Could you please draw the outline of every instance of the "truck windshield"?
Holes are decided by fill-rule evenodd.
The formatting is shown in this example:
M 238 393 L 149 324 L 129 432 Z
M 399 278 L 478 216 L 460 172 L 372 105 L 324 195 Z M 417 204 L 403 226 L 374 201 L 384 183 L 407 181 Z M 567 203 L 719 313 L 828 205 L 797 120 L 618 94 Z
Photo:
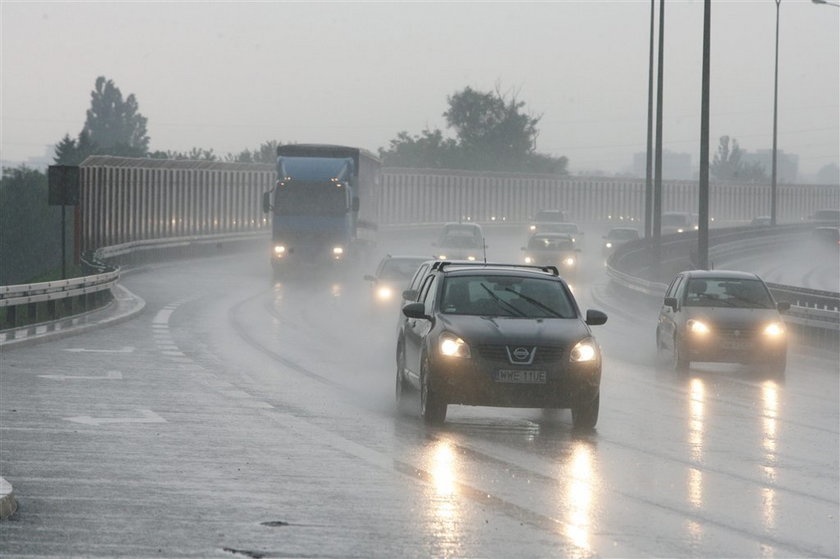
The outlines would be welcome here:
M 279 215 L 332 216 L 341 216 L 347 213 L 346 187 L 337 187 L 334 182 L 321 182 L 291 181 L 282 188 L 278 188 L 274 206 L 275 212 Z

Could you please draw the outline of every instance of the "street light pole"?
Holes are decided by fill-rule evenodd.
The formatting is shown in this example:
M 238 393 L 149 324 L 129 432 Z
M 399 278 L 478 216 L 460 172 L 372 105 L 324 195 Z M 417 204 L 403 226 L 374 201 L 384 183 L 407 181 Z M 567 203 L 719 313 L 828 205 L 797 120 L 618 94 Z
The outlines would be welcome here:
M 650 33 L 649 64 L 648 103 L 647 137 L 646 160 L 645 205 L 644 219 L 645 227 L 645 238 L 650 239 L 652 235 L 653 226 L 652 222 L 653 186 L 652 182 L 653 150 L 653 110 L 654 56 L 654 40 L 655 0 L 651 0 Z
M 704 7 L 703 55 L 702 68 L 701 121 L 700 160 L 699 195 L 698 265 L 699 269 L 706 270 L 710 268 L 708 255 L 709 239 L 709 131 L 710 93 L 710 38 L 711 16 L 711 0 L 705 0 Z
M 781 0 L 775 0 L 776 8 L 775 56 L 774 89 L 773 122 L 772 156 L 771 169 L 771 209 L 770 214 L 771 222 L 771 226 L 775 226 L 777 222 L 777 127 L 778 105 L 778 63 L 779 41 L 779 10 Z

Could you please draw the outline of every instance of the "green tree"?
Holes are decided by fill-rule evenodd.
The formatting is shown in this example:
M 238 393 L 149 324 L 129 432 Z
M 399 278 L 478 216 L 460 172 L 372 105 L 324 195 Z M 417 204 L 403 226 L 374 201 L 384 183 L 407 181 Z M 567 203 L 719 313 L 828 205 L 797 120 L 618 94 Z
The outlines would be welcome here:
M 144 157 L 148 151 L 149 138 L 146 130 L 147 119 L 138 110 L 138 105 L 135 95 L 131 93 L 124 101 L 121 92 L 113 81 L 101 76 L 96 79 L 95 88 L 91 93 L 91 105 L 86 114 L 86 120 L 83 131 L 90 135 L 90 139 L 103 153 L 133 157 Z
M 100 76 L 95 80 L 95 87 L 91 94 L 91 107 L 87 110 L 85 124 L 77 139 L 73 139 L 67 133 L 57 145 L 54 160 L 56 164 L 77 165 L 90 155 L 98 154 L 128 157 L 144 157 L 148 155 L 149 138 L 146 131 L 147 118 L 138 112 L 138 103 L 133 93 L 123 100 L 121 92 L 112 81 Z
M 61 207 L 48 205 L 47 177 L 43 172 L 23 166 L 13 168 L 3 168 L 0 180 L 0 264 L 0 285 L 25 283 L 33 278 L 61 265 Z M 68 243 L 74 237 L 72 216 L 66 223 Z
M 407 132 L 401 132 L 390 141 L 388 149 L 380 148 L 380 155 L 386 165 L 421 167 L 443 167 L 462 169 L 567 174 L 568 158 L 536 153 L 537 126 L 541 118 L 524 112 L 525 103 L 517 98 L 516 94 L 504 95 L 498 88 L 491 92 L 483 92 L 467 87 L 447 97 L 449 108 L 443 115 L 446 119 L 448 128 L 454 131 L 455 139 L 445 138 L 440 130 L 424 130 L 421 135 L 411 135 Z
M 225 158 L 226 161 L 233 162 L 274 164 L 277 158 L 276 151 L 281 142 L 274 140 L 269 140 L 261 144 L 258 148 L 253 150 L 245 149 L 237 154 L 229 153 Z
M 759 162 L 749 163 L 742 161 L 743 151 L 738 144 L 737 140 L 728 136 L 721 136 L 719 142 L 718 149 L 709 168 L 710 174 L 718 180 L 727 181 L 737 181 L 760 182 L 766 180 L 767 176 L 763 166 Z

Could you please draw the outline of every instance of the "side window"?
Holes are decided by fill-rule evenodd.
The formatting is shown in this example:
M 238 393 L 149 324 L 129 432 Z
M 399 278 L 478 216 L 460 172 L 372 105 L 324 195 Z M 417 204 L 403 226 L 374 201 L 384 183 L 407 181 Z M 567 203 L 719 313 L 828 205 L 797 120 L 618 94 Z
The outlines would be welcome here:
M 439 283 L 438 276 L 433 276 L 429 286 L 425 293 L 423 295 L 423 301 L 425 304 L 425 311 L 427 315 L 431 316 L 434 311 L 435 304 Z
M 666 297 L 676 297 L 677 290 L 683 278 L 682 276 L 676 276 L 672 281 L 666 292 Z
M 410 290 L 418 290 L 422 280 L 425 277 L 428 270 L 429 266 L 428 264 L 422 264 L 417 271 L 411 281 L 407 289 Z M 416 298 L 415 301 L 419 300 L 419 298 Z
M 679 305 L 682 305 L 685 299 L 686 284 L 687 285 L 689 281 L 685 278 L 681 278 L 681 279 L 676 288 L 675 294 L 674 296 L 677 300 Z
M 416 300 L 418 302 L 425 302 L 425 300 L 431 285 L 434 278 L 434 275 L 429 275 L 424 279 L 419 291 L 418 296 Z

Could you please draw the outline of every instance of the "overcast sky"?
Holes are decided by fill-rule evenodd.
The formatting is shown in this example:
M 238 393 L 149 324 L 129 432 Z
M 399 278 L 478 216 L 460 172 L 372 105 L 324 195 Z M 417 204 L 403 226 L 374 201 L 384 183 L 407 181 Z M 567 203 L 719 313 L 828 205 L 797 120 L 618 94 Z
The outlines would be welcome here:
M 403 130 L 418 134 L 424 127 L 445 129 L 446 97 L 466 86 L 515 92 L 530 112 L 542 115 L 537 151 L 569 157 L 571 172 L 598 170 L 614 173 L 631 169 L 633 153 L 645 151 L 646 135 L 650 1 L 368 3 L 198 2 L 0 2 L 2 26 L 0 140 L 3 160 L 19 161 L 38 156 L 68 133 L 75 138 L 82 129 L 96 76 L 111 78 L 126 96 L 133 92 L 147 121 L 152 150 L 213 149 L 218 155 L 255 148 L 267 140 L 348 144 L 376 151 Z M 781 0 L 779 86 L 779 150 L 799 155 L 800 173 L 810 174 L 840 158 L 840 42 L 840 8 L 804 0 Z M 712 2 L 711 119 L 712 154 L 721 135 L 734 136 L 746 150 L 769 149 L 772 144 L 773 70 L 776 8 L 774 0 L 732 0 Z M 664 108 L 664 148 L 689 154 L 697 167 L 699 144 L 703 1 L 666 1 Z

